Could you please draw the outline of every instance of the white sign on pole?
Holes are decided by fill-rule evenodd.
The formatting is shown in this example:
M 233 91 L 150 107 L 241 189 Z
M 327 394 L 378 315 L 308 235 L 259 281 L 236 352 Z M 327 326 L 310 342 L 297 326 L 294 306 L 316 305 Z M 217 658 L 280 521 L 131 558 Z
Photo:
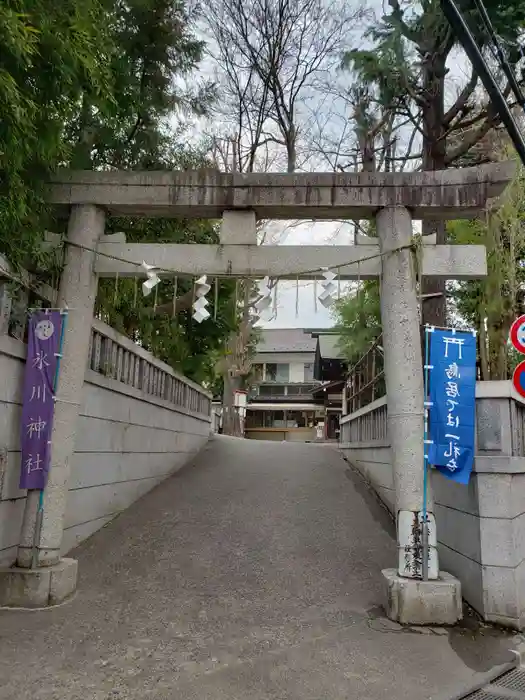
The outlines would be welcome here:
M 243 391 L 235 391 L 234 398 L 234 403 L 235 407 L 240 408 L 245 408 L 247 403 L 247 392 Z

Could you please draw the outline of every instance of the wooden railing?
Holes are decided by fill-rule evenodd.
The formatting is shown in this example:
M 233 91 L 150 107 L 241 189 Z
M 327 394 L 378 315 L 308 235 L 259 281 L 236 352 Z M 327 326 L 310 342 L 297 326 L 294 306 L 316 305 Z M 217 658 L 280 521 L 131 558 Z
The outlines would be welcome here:
M 367 351 L 349 371 L 346 382 L 346 405 L 347 413 L 353 413 L 386 394 L 386 389 L 384 375 L 384 359 L 382 343 L 382 336 L 380 336 Z

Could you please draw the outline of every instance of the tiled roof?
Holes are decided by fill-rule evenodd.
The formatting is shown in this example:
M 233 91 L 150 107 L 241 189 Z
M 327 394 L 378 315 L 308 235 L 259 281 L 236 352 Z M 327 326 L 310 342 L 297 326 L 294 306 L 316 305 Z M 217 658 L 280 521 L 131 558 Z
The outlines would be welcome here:
M 257 349 L 258 353 L 298 352 L 313 353 L 316 349 L 316 339 L 313 338 L 302 329 L 293 328 L 295 329 L 267 329 L 261 331 Z

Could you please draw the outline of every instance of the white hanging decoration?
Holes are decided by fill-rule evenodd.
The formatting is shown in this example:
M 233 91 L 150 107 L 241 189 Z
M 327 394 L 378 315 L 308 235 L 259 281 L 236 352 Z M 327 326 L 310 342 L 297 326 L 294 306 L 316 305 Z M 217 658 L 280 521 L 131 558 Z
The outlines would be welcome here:
M 147 296 L 151 293 L 152 289 L 158 285 L 161 281 L 156 272 L 157 267 L 153 265 L 149 265 L 144 260 L 142 263 L 142 267 L 146 272 L 148 278 L 142 285 L 143 296 Z
M 334 300 L 333 296 L 337 291 L 337 287 L 334 281 L 337 276 L 334 272 L 324 267 L 322 274 L 323 279 L 321 283 L 323 290 L 318 297 L 319 302 L 326 308 L 330 307 Z
M 199 323 L 209 318 L 210 314 L 206 308 L 209 302 L 204 296 L 211 290 L 211 286 L 207 283 L 207 279 L 206 275 L 204 275 L 195 281 L 195 300 L 192 307 L 194 311 L 192 318 Z
M 257 292 L 258 298 L 254 305 L 257 316 L 265 321 L 272 304 L 270 281 L 269 277 L 265 276 L 262 280 L 257 283 Z

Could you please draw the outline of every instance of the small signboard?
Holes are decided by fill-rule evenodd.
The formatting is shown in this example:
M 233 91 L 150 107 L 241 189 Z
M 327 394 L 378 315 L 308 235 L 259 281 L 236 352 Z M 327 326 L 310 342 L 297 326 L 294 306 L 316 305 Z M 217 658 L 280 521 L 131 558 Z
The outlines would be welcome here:
M 525 315 L 522 315 L 515 320 L 512 325 L 510 331 L 510 339 L 513 346 L 520 354 L 525 354 Z
M 247 403 L 247 392 L 245 391 L 240 390 L 236 390 L 234 394 L 234 403 L 235 407 L 240 408 L 245 408 Z
M 242 419 L 244 419 L 246 415 L 247 395 L 247 392 L 242 390 L 236 390 L 234 394 L 234 405 L 238 411 L 239 417 Z
M 514 388 L 521 398 L 525 399 L 525 360 L 518 365 L 514 371 L 513 376 L 513 384 Z

